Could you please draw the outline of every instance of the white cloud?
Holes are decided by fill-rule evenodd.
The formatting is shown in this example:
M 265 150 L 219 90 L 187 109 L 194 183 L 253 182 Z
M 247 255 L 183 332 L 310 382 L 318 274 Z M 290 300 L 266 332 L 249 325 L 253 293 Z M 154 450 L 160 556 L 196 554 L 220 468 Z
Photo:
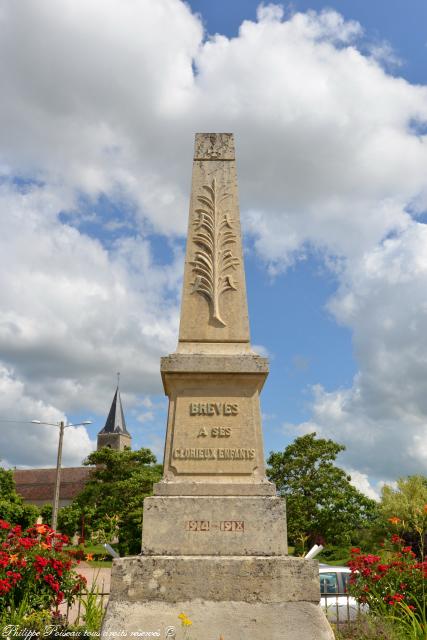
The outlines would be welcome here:
M 120 240 L 109 253 L 95 240 L 60 222 L 55 216 L 59 209 L 59 197 L 45 188 L 34 188 L 27 194 L 18 194 L 5 184 L 0 190 L 0 208 L 9 213 L 0 238 L 0 288 L 3 294 L 0 309 L 0 357 L 14 378 L 5 377 L 1 417 L 27 420 L 35 418 L 56 421 L 64 416 L 57 407 L 66 412 L 88 411 L 105 414 L 110 404 L 115 372 L 121 371 L 129 405 L 137 403 L 138 394 L 160 392 L 158 365 L 160 355 L 174 348 L 178 320 L 175 292 L 180 280 L 182 258 L 178 257 L 169 267 L 156 267 L 153 263 L 149 244 L 142 237 Z M 39 448 L 34 449 L 34 440 L 41 431 L 24 424 L 12 439 L 9 430 L 2 427 L 1 455 L 12 464 L 44 464 L 53 463 L 51 434 Z M 86 430 L 69 428 L 64 463 L 79 464 L 91 448 Z
M 351 484 L 356 487 L 359 491 L 363 493 L 372 499 L 378 501 L 380 496 L 377 490 L 371 486 L 371 484 L 367 475 L 353 469 L 347 469 L 346 471 L 351 477 Z
M 316 388 L 313 409 L 313 429 L 347 444 L 346 461 L 371 475 L 390 480 L 411 473 L 424 473 L 427 462 L 427 405 L 424 383 L 427 359 L 427 349 L 424 338 L 427 331 L 427 304 L 423 293 L 427 287 L 427 226 L 413 221 L 404 232 L 388 239 L 354 263 L 348 262 L 346 271 L 342 274 L 341 287 L 330 303 L 329 308 L 338 320 L 352 329 L 355 356 L 360 368 L 351 388 L 328 392 L 321 387 Z
M 30 421 L 36 419 L 54 424 L 66 418 L 55 407 L 33 397 L 23 382 L 15 378 L 14 373 L 4 367 L 0 367 L 0 416 L 13 416 L 16 422 L 0 422 L 0 449 L 2 458 L 6 467 L 10 467 L 16 464 L 20 466 L 54 466 L 56 462 L 56 455 L 58 443 L 58 428 L 41 424 L 29 424 Z M 81 463 L 84 457 L 93 450 L 94 445 L 89 439 L 86 429 L 82 427 L 67 427 L 64 434 L 63 462 L 66 467 Z
M 424 290 L 427 241 L 423 225 L 412 220 L 427 208 L 427 137 L 417 133 L 417 123 L 427 122 L 427 89 L 389 75 L 372 55 L 363 55 L 358 43 L 363 28 L 331 11 L 293 15 L 284 20 L 282 8 L 272 4 L 259 9 L 257 22 L 244 21 L 235 39 L 218 35 L 204 42 L 200 20 L 179 0 L 91 0 L 26 0 L 16 3 L 0 2 L 0 76 L 3 96 L 0 102 L 0 167 L 8 178 L 0 193 L 2 232 L 0 240 L 0 358 L 30 404 L 40 397 L 43 411 L 76 411 L 82 407 L 104 413 L 110 402 L 111 376 L 120 369 L 131 405 L 138 406 L 141 393 L 159 392 L 158 357 L 175 347 L 182 256 L 176 253 L 166 266 L 155 259 L 148 234 L 152 229 L 170 237 L 185 233 L 193 131 L 235 131 L 237 144 L 243 221 L 261 258 L 277 273 L 314 248 L 336 272 L 340 289 L 330 304 L 331 314 L 353 331 L 356 360 L 360 370 L 351 389 L 327 391 L 318 386 L 310 424 L 348 445 L 348 466 L 363 474 L 411 473 L 425 463 L 424 432 L 427 407 L 421 390 L 426 371 Z M 102 232 L 85 232 L 84 224 L 100 215 L 81 206 L 81 196 L 95 208 L 98 196 L 105 195 L 128 214 L 101 222 L 105 233 L 120 233 L 107 243 Z M 13 186 L 15 177 L 38 179 L 39 185 Z M 0 454 L 6 461 L 19 458 L 12 445 Z M 67 225 L 59 212 L 74 212 Z

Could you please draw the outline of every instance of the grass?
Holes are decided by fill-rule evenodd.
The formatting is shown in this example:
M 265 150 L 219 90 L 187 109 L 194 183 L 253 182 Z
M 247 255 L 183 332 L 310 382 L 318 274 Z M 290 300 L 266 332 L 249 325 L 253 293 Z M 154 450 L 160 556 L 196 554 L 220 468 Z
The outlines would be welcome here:
M 94 560 L 92 561 L 85 561 L 90 567 L 99 568 L 111 568 L 112 566 L 112 560 Z
M 321 553 L 315 558 L 322 564 L 327 564 L 333 566 L 347 566 L 347 564 L 349 560 L 350 559 L 348 555 L 342 558 L 334 559 L 327 557 L 329 558 L 324 558 Z
M 81 549 L 85 555 L 93 555 L 100 554 L 106 556 L 105 560 L 98 559 L 90 560 L 91 561 L 84 560 L 88 565 L 95 568 L 111 568 L 112 564 L 112 559 L 109 555 L 105 549 L 102 544 L 95 544 L 87 543 L 83 545 L 73 546 L 69 546 L 65 548 L 68 550 L 72 550 Z
M 351 625 L 340 625 L 339 629 L 334 625 L 332 625 L 334 630 L 336 640 L 403 640 L 402 636 L 397 634 L 389 622 L 381 618 L 374 618 L 370 616 L 362 616 Z

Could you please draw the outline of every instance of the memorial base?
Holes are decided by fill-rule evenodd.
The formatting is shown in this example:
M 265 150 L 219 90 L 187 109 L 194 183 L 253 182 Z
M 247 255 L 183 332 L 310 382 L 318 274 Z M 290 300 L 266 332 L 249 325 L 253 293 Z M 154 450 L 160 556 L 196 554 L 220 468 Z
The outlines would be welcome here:
M 199 556 L 139 556 L 113 560 L 111 595 L 108 605 L 102 631 L 103 638 L 121 637 L 138 638 L 150 637 L 203 640 L 239 640 L 246 638 L 260 640 L 333 640 L 334 636 L 319 603 L 318 567 L 316 562 L 287 556 L 237 556 L 229 557 Z M 185 614 L 192 621 L 186 636 L 178 615 Z

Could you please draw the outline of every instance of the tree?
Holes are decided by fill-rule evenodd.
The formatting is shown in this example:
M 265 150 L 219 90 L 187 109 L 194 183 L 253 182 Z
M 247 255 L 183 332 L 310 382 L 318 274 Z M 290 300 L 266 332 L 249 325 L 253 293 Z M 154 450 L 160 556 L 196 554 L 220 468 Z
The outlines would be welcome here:
M 408 544 L 412 545 L 413 549 L 418 556 L 424 556 L 427 532 L 427 477 L 420 475 L 415 475 L 397 479 L 397 488 L 385 484 L 382 490 L 380 510 L 385 522 L 392 524 L 401 534 Z
M 316 438 L 316 434 L 312 433 L 298 438 L 282 452 L 271 452 L 268 461 L 267 476 L 274 482 L 280 494 L 286 498 L 289 541 L 301 551 L 307 542 L 310 546 L 315 543 L 324 542 L 329 545 L 347 545 L 355 542 L 354 537 L 358 530 L 368 527 L 376 520 L 378 513 L 377 503 L 360 492 L 350 483 L 352 477 L 334 464 L 336 457 L 345 447 L 330 440 Z
M 12 470 L 6 470 L 0 466 L 0 519 L 4 520 L 14 525 L 20 525 L 24 528 L 34 525 L 39 514 L 39 510 L 35 505 L 25 504 L 21 496 L 17 493 Z
M 146 496 L 151 495 L 153 483 L 160 480 L 163 468 L 156 463 L 156 458 L 149 449 L 143 448 L 137 451 L 126 450 L 118 451 L 106 447 L 90 454 L 83 464 L 95 466 L 88 482 L 83 490 L 70 505 L 59 512 L 60 528 L 70 535 L 76 531 L 80 531 L 83 517 L 86 534 L 90 531 L 97 534 L 98 538 L 109 535 L 114 536 L 116 524 L 120 553 L 126 555 L 140 552 L 141 542 L 143 511 L 143 501 Z

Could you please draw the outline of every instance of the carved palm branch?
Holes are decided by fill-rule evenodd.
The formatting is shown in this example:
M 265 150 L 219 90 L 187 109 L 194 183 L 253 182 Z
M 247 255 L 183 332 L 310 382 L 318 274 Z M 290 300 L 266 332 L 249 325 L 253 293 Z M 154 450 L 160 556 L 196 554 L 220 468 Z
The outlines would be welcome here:
M 226 290 L 237 290 L 229 270 L 235 270 L 240 261 L 232 252 L 231 245 L 236 243 L 236 235 L 233 229 L 233 221 L 228 211 L 224 210 L 223 203 L 230 195 L 217 187 L 215 177 L 210 185 L 203 185 L 201 195 L 197 196 L 198 207 L 195 211 L 196 215 L 194 223 L 195 229 L 194 242 L 198 248 L 195 253 L 194 259 L 191 263 L 195 277 L 192 293 L 198 292 L 206 298 L 210 304 L 212 316 L 221 326 L 227 326 L 220 315 L 220 297 Z

